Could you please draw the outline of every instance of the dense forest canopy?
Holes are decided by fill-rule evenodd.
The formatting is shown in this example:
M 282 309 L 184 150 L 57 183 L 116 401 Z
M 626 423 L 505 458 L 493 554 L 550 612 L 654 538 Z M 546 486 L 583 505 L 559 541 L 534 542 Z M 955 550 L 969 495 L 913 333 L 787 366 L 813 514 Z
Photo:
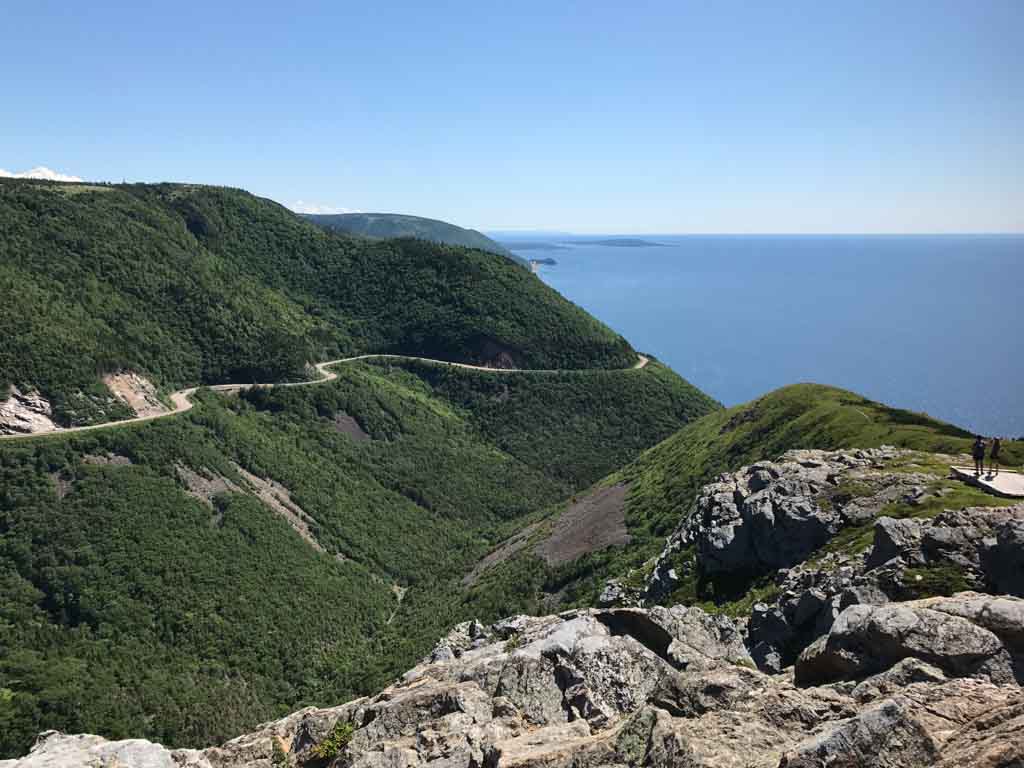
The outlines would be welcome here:
M 465 595 L 460 579 L 490 549 L 533 517 L 716 405 L 673 373 L 653 362 L 647 369 L 555 375 L 490 374 L 383 363 L 338 365 L 338 380 L 313 387 L 251 391 L 240 397 L 204 393 L 192 412 L 150 424 L 0 443 L 0 756 L 23 752 L 40 730 L 87 731 L 117 737 L 144 735 L 175 745 L 213 744 L 307 703 L 331 704 L 374 690 L 415 662 L 456 620 L 497 618 L 522 602 L 514 587 L 484 596 Z M 249 476 L 278 484 L 289 504 L 306 515 L 311 544 L 258 495 Z
M 304 378 L 304 364 L 362 352 L 400 352 L 458 361 L 496 362 L 530 368 L 624 368 L 637 359 L 626 341 L 509 260 L 478 250 L 414 240 L 375 241 L 325 231 L 275 203 L 235 189 L 189 185 L 91 185 L 0 179 L 0 301 L 6 340 L 0 348 L 0 390 L 11 384 L 39 390 L 53 402 L 59 422 L 103 420 L 101 374 L 125 370 L 143 373 L 164 389 L 197 383 Z

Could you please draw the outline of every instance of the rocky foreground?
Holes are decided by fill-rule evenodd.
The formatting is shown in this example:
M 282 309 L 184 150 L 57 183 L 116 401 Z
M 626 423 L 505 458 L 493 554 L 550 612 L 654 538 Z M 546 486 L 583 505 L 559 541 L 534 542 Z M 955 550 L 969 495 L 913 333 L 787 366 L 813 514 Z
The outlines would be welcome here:
M 736 626 L 728 619 L 686 607 L 573 611 L 543 618 L 517 617 L 489 626 L 462 624 L 439 644 L 432 656 L 380 694 L 330 709 L 306 709 L 220 746 L 204 750 L 170 750 L 142 739 L 110 742 L 95 736 L 43 734 L 29 756 L 0 766 L 122 766 L 126 768 L 324 765 L 394 768 L 428 765 L 440 768 L 631 766 L 802 767 L 821 766 L 1015 766 L 1024 764 L 1024 693 L 1017 683 L 1024 668 L 1024 599 L 967 593 L 885 607 L 852 606 L 841 613 L 829 633 L 803 653 L 792 670 L 774 676 L 755 669 Z
M 227 768 L 237 766 L 359 766 L 365 768 L 541 768 L 619 766 L 748 768 L 1024 766 L 1024 571 L 1024 506 L 941 508 L 941 499 L 957 492 L 917 458 L 894 450 L 828 454 L 804 451 L 742 469 L 707 486 L 683 517 L 640 593 L 619 586 L 615 599 L 637 605 L 570 611 L 548 617 L 513 617 L 488 626 L 473 622 L 457 626 L 424 661 L 383 692 L 330 709 L 304 709 L 215 748 L 176 751 L 143 740 L 108 741 L 96 736 L 43 733 L 27 758 L 0 762 L 0 767 L 87 766 Z M 753 569 L 773 577 L 771 594 L 737 620 L 680 605 L 643 607 L 673 593 L 695 568 L 704 579 Z M 955 594 L 914 598 L 937 574 L 970 587 Z

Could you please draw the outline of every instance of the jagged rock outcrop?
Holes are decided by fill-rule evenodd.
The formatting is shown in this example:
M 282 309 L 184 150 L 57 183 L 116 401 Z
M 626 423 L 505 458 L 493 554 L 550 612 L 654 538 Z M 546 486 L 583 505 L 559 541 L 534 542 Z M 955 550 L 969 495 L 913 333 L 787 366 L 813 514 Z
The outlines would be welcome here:
M 928 589 L 965 589 L 1024 595 L 1024 505 L 948 509 L 933 517 L 889 517 L 885 513 L 894 508 L 909 514 L 925 503 L 932 506 L 950 491 L 934 475 L 912 470 L 915 462 L 934 460 L 913 452 L 883 448 L 859 451 L 790 451 L 775 462 L 762 462 L 722 476 L 703 490 L 668 540 L 648 579 L 644 602 L 657 602 L 672 594 L 684 581 L 712 581 L 774 572 L 775 589 L 771 599 L 755 603 L 745 626 L 751 656 L 760 669 L 780 673 L 811 643 L 828 632 L 839 613 L 852 605 L 881 605 L 920 596 L 921 581 L 931 579 Z M 624 602 L 632 596 L 609 585 L 608 602 Z M 834 547 L 835 536 L 843 534 L 851 544 Z M 872 536 L 866 551 L 855 541 Z
M 906 566 L 922 566 L 940 563 L 951 564 L 963 570 L 966 578 L 971 580 L 979 587 L 999 579 L 995 574 L 1011 551 L 1021 551 L 1018 543 L 1012 541 L 1014 525 L 1024 524 L 1024 504 L 997 508 L 981 507 L 947 510 L 931 519 L 908 518 L 898 519 L 882 516 L 875 521 L 873 545 L 865 564 L 867 569 L 873 569 L 895 560 Z M 989 558 L 988 551 L 996 546 L 1001 533 L 1004 538 L 1004 550 Z
M 37 392 L 22 392 L 12 385 L 5 399 L 0 400 L 0 435 L 31 434 L 49 432 L 59 428 L 53 420 L 50 402 Z
M 877 470 L 900 454 L 893 449 L 875 449 L 853 452 L 789 451 L 776 462 L 761 462 L 720 477 L 702 490 L 686 522 L 687 538 L 695 543 L 701 572 L 761 571 L 794 566 L 824 544 L 846 524 L 860 523 L 873 515 L 878 506 L 903 498 L 916 498 L 922 495 L 924 478 L 911 474 L 880 476 Z M 877 492 L 843 495 L 834 491 L 840 489 L 843 481 L 871 482 Z M 875 469 L 870 475 L 856 470 Z
M 888 669 L 904 659 L 913 658 L 933 665 L 949 676 L 980 676 L 998 683 L 1010 683 L 1024 679 L 1024 599 L 993 596 L 967 592 L 949 598 L 941 597 L 880 606 L 853 605 L 843 611 L 828 632 L 803 651 L 794 668 L 797 684 L 810 685 L 863 677 Z
M 780 572 L 777 577 L 779 593 L 772 603 L 759 602 L 754 604 L 746 627 L 748 644 L 752 657 L 759 668 L 773 672 L 779 672 L 794 662 L 799 652 L 815 639 L 828 632 L 837 616 L 850 605 L 863 604 L 880 605 L 889 602 L 889 596 L 880 585 L 883 573 L 863 573 L 863 557 L 828 555 L 817 563 Z
M 847 525 L 861 524 L 875 517 L 884 505 L 900 501 L 913 503 L 925 497 L 929 478 L 915 473 L 885 472 L 885 465 L 908 452 L 886 447 L 876 449 L 849 451 L 791 450 L 774 462 L 764 461 L 718 477 L 716 481 L 704 487 L 671 536 L 655 564 L 647 584 L 646 600 L 656 602 L 670 595 L 697 562 L 702 573 L 761 572 L 795 566 Z M 693 549 L 696 563 L 680 564 L 679 554 Z
M 44 733 L 29 756 L 17 761 L 0 761 L 0 768 L 70 768 L 74 766 L 118 766 L 122 768 L 305 768 L 513 768 L 605 768 L 631 766 L 655 768 L 776 768 L 952 765 L 946 757 L 957 755 L 956 765 L 1011 766 L 1024 761 L 1024 694 L 1018 685 L 975 661 L 1016 655 L 1024 635 L 1023 600 L 967 594 L 906 605 L 920 627 L 915 630 L 904 615 L 863 617 L 865 606 L 852 606 L 840 615 L 831 634 L 846 640 L 821 652 L 844 655 L 844 676 L 876 674 L 856 682 L 799 687 L 789 675 L 770 675 L 753 668 L 732 622 L 695 608 L 585 610 L 544 617 L 517 616 L 492 624 L 462 623 L 437 644 L 431 655 L 380 694 L 327 709 L 307 708 L 214 748 L 171 750 L 144 740 L 107 741 L 97 736 Z M 853 641 L 872 622 L 892 628 L 880 650 Z
M 853 556 L 827 555 L 818 561 L 781 572 L 776 579 L 781 592 L 772 604 L 756 603 L 747 626 L 750 653 L 759 667 L 776 672 L 793 663 L 801 650 L 828 631 L 841 611 L 852 605 L 878 606 L 912 597 L 916 584 L 907 569 L 945 568 L 971 589 L 1017 595 L 1024 586 L 1024 505 L 1001 508 L 980 507 L 946 511 L 931 519 L 881 517 L 875 522 L 872 548 L 865 554 Z

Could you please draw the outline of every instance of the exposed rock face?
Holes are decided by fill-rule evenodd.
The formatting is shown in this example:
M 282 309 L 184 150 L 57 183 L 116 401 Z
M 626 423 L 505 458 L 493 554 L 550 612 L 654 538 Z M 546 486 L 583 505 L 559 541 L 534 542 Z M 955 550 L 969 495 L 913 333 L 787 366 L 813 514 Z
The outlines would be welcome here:
M 887 635 L 881 652 L 849 641 L 850 659 L 869 654 L 872 661 L 859 666 L 860 674 L 877 673 L 859 683 L 800 688 L 786 675 L 769 675 L 752 668 L 733 622 L 685 607 L 573 611 L 546 617 L 512 617 L 489 626 L 471 621 L 456 627 L 425 660 L 380 694 L 328 709 L 307 708 L 219 746 L 200 750 L 170 750 L 142 739 L 110 742 L 98 737 L 44 733 L 30 755 L 18 761 L 0 761 L 0 768 L 54 768 L 116 765 L 122 768 L 223 768 L 297 766 L 344 768 L 605 768 L 631 766 L 658 768 L 797 768 L 826 766 L 1012 766 L 1024 762 L 1024 694 L 1016 683 L 958 677 L 982 669 L 974 661 L 1018 649 L 1024 633 L 1023 600 L 967 594 L 907 604 L 918 624 L 895 615 L 872 619 L 891 627 L 902 620 L 905 632 Z M 866 606 L 852 606 L 838 618 L 832 634 L 851 637 L 870 621 L 860 617 Z M 889 665 L 897 643 L 930 655 L 935 665 L 908 656 Z M 348 731 L 332 757 L 319 751 L 332 735 Z
M 53 431 L 59 428 L 52 418 L 52 410 L 49 402 L 37 392 L 22 393 L 15 387 L 11 387 L 8 398 L 0 402 L 0 435 L 33 434 Z
M 776 462 L 764 461 L 718 477 L 716 481 L 704 487 L 669 539 L 649 578 L 646 598 L 654 602 L 670 595 L 686 574 L 677 572 L 677 554 L 693 547 L 702 573 L 761 572 L 796 566 L 846 525 L 860 524 L 873 518 L 886 503 L 921 499 L 929 478 L 913 474 L 896 474 L 884 471 L 884 464 L 907 453 L 890 448 L 850 451 L 789 450 Z M 844 492 L 844 487 L 856 484 L 858 493 Z
M 843 521 L 837 512 L 820 508 L 811 499 L 825 487 L 831 472 L 828 464 L 813 462 L 798 463 L 785 461 L 781 463 L 765 462 L 754 465 L 705 487 L 696 501 L 696 508 L 690 523 L 702 570 L 707 573 L 749 570 L 761 570 L 792 566 L 823 544 L 837 532 Z
M 873 546 L 867 554 L 858 556 L 827 556 L 816 562 L 780 572 L 777 580 L 781 593 L 772 604 L 755 604 L 747 628 L 751 655 L 760 668 L 776 672 L 792 663 L 801 650 L 828 631 L 841 611 L 852 605 L 882 605 L 912 596 L 913 581 L 907 575 L 907 568 L 951 568 L 970 588 L 998 593 L 1019 594 L 1024 587 L 1024 506 L 1000 508 L 970 508 L 943 512 L 933 519 L 897 519 L 882 517 L 875 522 Z
M 927 768 L 931 766 L 1017 766 L 1024 760 L 1024 740 L 1006 726 L 1021 714 L 1022 699 L 1021 690 L 1015 686 L 997 686 L 978 680 L 961 679 L 939 684 L 913 683 L 891 697 L 882 699 L 866 707 L 854 717 L 830 723 L 786 753 L 779 768 L 818 768 L 822 766 L 845 766 L 890 768 Z M 949 757 L 957 754 L 959 762 L 951 764 Z
M 963 768 L 968 765 L 974 768 L 1013 768 L 1024 764 L 1024 702 L 1018 700 L 1005 703 L 991 701 L 982 713 L 963 725 L 943 746 L 941 758 L 936 764 L 936 768 Z
M 881 505 L 901 499 L 912 499 L 923 495 L 922 478 L 915 475 L 880 475 L 877 471 L 868 473 L 862 470 L 878 470 L 883 463 L 900 455 L 893 449 L 874 449 L 854 452 L 789 451 L 776 462 L 761 462 L 722 477 L 702 490 L 686 522 L 687 538 L 695 543 L 701 570 L 705 573 L 740 571 L 760 571 L 790 567 L 800 562 L 835 535 L 841 527 L 870 519 Z M 845 496 L 837 491 L 843 482 L 872 483 L 878 492 Z
M 1024 595 L 1024 505 L 946 510 L 933 518 L 893 518 L 882 515 L 894 503 L 909 511 L 948 492 L 935 486 L 936 476 L 890 468 L 894 462 L 910 464 L 919 459 L 912 452 L 883 448 L 863 451 L 790 451 L 775 462 L 762 462 L 722 476 L 701 491 L 692 509 L 684 516 L 652 569 L 643 602 L 657 602 L 672 594 L 684 580 L 732 577 L 773 572 L 777 595 L 754 606 L 746 626 L 748 647 L 758 668 L 777 673 L 793 663 L 801 651 L 829 630 L 842 611 L 852 605 L 880 605 L 916 597 L 922 570 L 954 588 Z M 839 534 L 872 535 L 868 525 L 874 525 L 870 549 L 850 548 L 829 552 L 820 548 Z M 624 604 L 634 597 L 609 583 L 607 604 Z
M 913 658 L 929 663 L 951 676 L 981 676 L 998 683 L 1010 683 L 1024 678 L 1022 667 L 1024 644 L 1024 599 L 962 593 L 951 598 L 935 598 L 881 606 L 853 605 L 842 612 L 828 633 L 811 644 L 800 656 L 795 667 L 796 683 L 805 685 L 860 678 L 888 669 L 904 659 Z
M 154 416 L 169 412 L 169 408 L 163 404 L 159 398 L 156 386 L 150 381 L 137 373 L 129 372 L 123 372 L 115 374 L 108 374 L 103 377 L 104 382 L 112 394 L 132 409 L 137 416 Z

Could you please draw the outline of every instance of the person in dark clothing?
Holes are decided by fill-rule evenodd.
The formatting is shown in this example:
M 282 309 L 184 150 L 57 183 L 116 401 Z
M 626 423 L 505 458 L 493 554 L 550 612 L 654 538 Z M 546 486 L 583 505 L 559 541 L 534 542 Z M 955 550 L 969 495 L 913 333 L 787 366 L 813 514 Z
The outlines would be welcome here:
M 998 476 L 999 472 L 999 455 L 1001 447 L 1001 442 L 999 437 L 995 437 L 992 442 L 990 452 L 989 475 L 992 476 Z
M 986 450 L 986 444 L 982 436 L 976 434 L 976 439 L 972 448 L 972 455 L 974 459 L 975 467 L 975 476 L 979 476 L 983 474 L 984 470 L 984 462 Z

